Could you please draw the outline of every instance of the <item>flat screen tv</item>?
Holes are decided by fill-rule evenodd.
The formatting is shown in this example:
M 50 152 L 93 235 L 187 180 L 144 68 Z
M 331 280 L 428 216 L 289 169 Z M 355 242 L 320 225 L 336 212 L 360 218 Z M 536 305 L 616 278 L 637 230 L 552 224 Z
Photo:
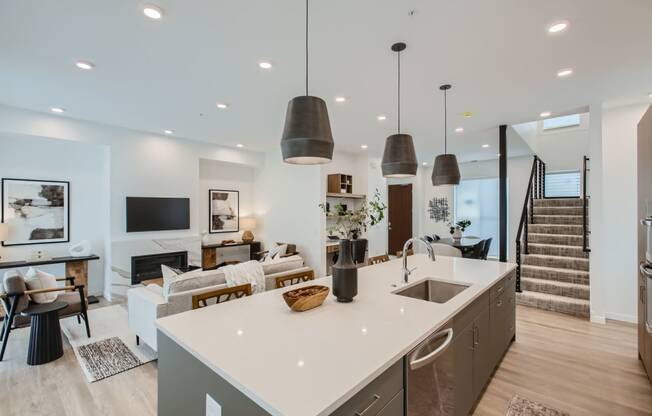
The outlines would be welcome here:
M 126 212 L 127 232 L 163 231 L 170 230 L 181 230 L 190 228 L 189 198 L 168 198 L 146 197 L 126 197 Z

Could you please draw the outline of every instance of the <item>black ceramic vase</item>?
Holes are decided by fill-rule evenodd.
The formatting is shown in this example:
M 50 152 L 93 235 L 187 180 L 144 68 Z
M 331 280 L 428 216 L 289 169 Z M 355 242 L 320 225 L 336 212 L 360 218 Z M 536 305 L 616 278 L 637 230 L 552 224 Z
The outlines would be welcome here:
M 352 245 L 352 259 L 355 264 L 361 264 L 365 262 L 367 246 L 367 239 L 355 239 L 351 241 Z
M 332 266 L 332 279 L 333 293 L 336 297 L 338 302 L 348 303 L 352 301 L 357 294 L 357 268 L 352 259 L 352 241 L 348 240 L 340 240 L 339 247 L 339 255 L 337 263 Z

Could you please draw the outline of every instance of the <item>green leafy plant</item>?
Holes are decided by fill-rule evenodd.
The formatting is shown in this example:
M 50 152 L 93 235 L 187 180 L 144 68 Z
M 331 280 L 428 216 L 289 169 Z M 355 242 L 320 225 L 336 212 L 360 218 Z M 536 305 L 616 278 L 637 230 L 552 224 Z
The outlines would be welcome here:
M 338 234 L 346 238 L 357 239 L 360 234 L 367 231 L 368 227 L 373 227 L 382 221 L 385 217 L 385 211 L 387 207 L 382 200 L 377 188 L 374 195 L 369 201 L 364 200 L 359 208 L 354 210 L 346 210 L 344 206 L 340 203 L 333 206 L 331 210 L 327 209 L 326 204 L 318 204 L 327 217 L 336 220 L 333 224 L 329 225 L 327 229 L 329 235 Z
M 460 228 L 460 229 L 463 233 L 467 228 L 471 226 L 471 221 L 469 220 L 461 220 L 453 224 L 449 224 L 450 230 L 450 234 L 454 233 L 456 228 Z

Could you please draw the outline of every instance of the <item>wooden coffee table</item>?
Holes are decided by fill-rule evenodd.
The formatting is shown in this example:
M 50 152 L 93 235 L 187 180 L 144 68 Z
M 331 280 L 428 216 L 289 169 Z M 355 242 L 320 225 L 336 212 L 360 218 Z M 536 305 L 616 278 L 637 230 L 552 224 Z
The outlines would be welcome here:
M 42 304 L 33 304 L 21 312 L 21 315 L 31 317 L 31 329 L 27 361 L 28 365 L 38 365 L 47 363 L 55 360 L 61 357 L 63 353 L 62 339 L 59 318 L 59 311 L 67 307 L 69 303 L 63 302 L 53 302 Z

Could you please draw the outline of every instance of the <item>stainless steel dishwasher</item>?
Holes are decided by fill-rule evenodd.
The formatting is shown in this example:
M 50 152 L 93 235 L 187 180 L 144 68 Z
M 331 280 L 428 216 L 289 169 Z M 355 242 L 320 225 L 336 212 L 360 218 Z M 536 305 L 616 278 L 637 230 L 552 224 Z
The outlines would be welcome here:
M 429 337 L 410 352 L 407 356 L 406 370 L 407 376 L 407 416 L 426 416 L 455 415 L 455 358 L 454 351 L 450 348 L 453 341 L 453 328 L 448 328 L 437 332 Z

